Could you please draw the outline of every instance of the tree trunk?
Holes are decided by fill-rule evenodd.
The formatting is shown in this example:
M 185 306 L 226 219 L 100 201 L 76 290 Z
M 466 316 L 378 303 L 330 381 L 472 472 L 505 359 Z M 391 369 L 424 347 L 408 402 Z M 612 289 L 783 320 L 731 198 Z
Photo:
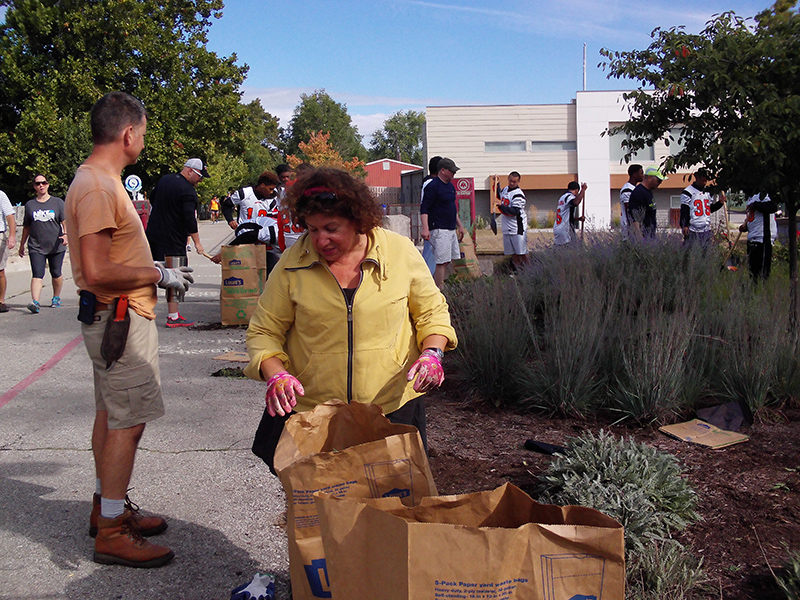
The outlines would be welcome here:
M 797 208 L 794 194 L 786 193 L 786 208 L 788 215 L 788 238 L 790 289 L 789 326 L 791 333 L 796 330 L 798 318 L 798 266 L 797 243 Z

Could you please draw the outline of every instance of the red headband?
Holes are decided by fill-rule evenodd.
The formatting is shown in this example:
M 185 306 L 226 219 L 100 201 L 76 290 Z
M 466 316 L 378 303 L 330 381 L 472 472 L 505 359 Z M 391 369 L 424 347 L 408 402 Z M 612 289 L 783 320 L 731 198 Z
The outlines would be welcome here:
M 335 192 L 329 188 L 324 186 L 320 187 L 316 187 L 307 189 L 303 192 L 303 196 L 308 197 L 319 195 L 325 193 L 329 193 L 335 196 Z

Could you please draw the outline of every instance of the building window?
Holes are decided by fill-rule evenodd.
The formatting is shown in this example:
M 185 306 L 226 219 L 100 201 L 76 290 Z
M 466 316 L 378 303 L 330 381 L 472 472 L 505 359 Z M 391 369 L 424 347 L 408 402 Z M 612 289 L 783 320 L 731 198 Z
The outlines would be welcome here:
M 507 141 L 505 142 L 485 142 L 485 152 L 489 153 L 500 152 L 526 152 L 526 141 Z
M 625 155 L 628 150 L 627 146 L 623 146 L 622 142 L 628 139 L 627 135 L 623 132 L 619 132 L 609 136 L 609 146 L 610 162 L 620 164 L 625 162 Z M 638 151 L 629 158 L 629 163 L 645 163 L 654 161 L 654 148 L 651 146 Z M 621 125 L 621 123 L 609 123 L 609 129 Z
M 577 150 L 577 141 L 531 141 L 531 152 L 552 152 L 573 151 Z
M 388 171 L 391 170 L 391 163 L 388 161 L 383 161 L 382 165 L 384 171 Z
M 683 138 L 683 126 L 670 128 L 669 135 L 665 141 L 667 145 L 670 156 L 674 156 L 685 148 L 685 141 Z M 668 139 L 671 135 L 672 140 Z
M 670 198 L 670 208 L 673 209 L 680 209 L 681 207 L 681 195 L 671 195 Z

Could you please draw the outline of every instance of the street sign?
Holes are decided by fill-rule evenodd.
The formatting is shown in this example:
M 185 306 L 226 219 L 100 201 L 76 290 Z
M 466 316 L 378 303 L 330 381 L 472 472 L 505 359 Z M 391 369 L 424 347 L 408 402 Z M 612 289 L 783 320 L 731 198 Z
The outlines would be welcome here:
M 129 175 L 125 180 L 124 185 L 126 190 L 131 193 L 136 193 L 142 189 L 142 181 L 138 176 L 134 175 Z

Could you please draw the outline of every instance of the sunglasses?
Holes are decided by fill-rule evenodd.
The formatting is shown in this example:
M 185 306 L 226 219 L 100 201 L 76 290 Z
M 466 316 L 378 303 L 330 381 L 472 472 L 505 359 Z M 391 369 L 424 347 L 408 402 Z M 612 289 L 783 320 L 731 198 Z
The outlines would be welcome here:
M 46 181 L 34 181 L 34 185 L 46 185 L 49 183 Z

